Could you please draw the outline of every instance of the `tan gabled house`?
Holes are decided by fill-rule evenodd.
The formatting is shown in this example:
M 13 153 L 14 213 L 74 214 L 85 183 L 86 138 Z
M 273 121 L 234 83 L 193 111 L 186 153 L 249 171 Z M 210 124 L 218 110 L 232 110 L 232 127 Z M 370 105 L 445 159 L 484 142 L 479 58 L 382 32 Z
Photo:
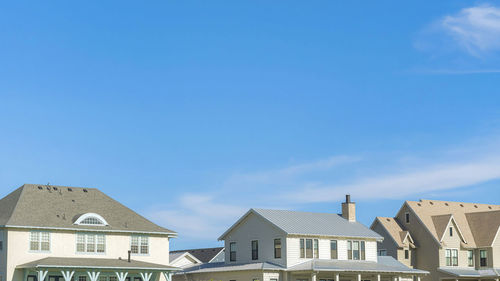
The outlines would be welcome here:
M 82 188 L 63 186 L 25 184 L 0 200 L 0 281 L 170 281 L 172 272 L 180 269 L 169 265 L 169 239 L 178 236 L 176 232 L 157 225 L 138 214 L 94 188 Z
M 378 246 L 379 255 L 388 255 L 409 266 L 431 272 L 424 280 L 500 280 L 500 205 L 483 204 L 430 200 L 421 200 L 419 201 L 406 201 L 394 218 L 382 217 L 377 217 L 370 228 L 385 238 Z

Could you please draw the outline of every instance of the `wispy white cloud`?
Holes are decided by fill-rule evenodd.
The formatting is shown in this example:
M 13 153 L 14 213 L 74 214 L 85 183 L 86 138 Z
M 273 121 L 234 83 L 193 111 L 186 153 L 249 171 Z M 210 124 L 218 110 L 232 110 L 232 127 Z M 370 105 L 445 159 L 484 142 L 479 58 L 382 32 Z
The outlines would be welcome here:
M 418 66 L 416 72 L 430 74 L 439 74 L 452 75 L 498 73 L 500 72 L 500 7 L 489 4 L 483 4 L 465 8 L 453 14 L 444 15 L 426 26 L 416 34 L 413 47 L 429 55 L 428 59 L 421 62 L 426 65 Z
M 173 205 L 152 207 L 147 215 L 157 222 L 173 228 L 179 232 L 184 241 L 215 241 L 218 236 L 240 216 L 252 207 L 300 209 L 310 203 L 333 202 L 341 201 L 344 195 L 348 193 L 354 196 L 356 200 L 363 201 L 392 198 L 401 200 L 418 195 L 423 197 L 446 191 L 475 186 L 490 181 L 500 179 L 500 149 L 498 138 L 491 138 L 472 140 L 465 145 L 449 147 L 432 153 L 432 157 L 420 157 L 413 153 L 396 156 L 381 155 L 375 158 L 345 156 L 329 157 L 315 161 L 285 165 L 281 168 L 229 175 L 227 180 L 220 185 L 209 185 L 203 194 L 186 193 L 172 200 Z
M 293 200 L 304 203 L 317 202 L 326 202 L 339 200 L 345 194 L 349 193 L 360 199 L 399 198 L 404 198 L 412 195 L 457 188 L 483 183 L 491 180 L 500 179 L 500 159 L 496 158 L 486 158 L 460 163 L 454 163 L 440 164 L 429 167 L 418 167 L 415 171 L 409 172 L 394 173 L 383 176 L 362 178 L 354 181 L 353 183 L 345 185 L 338 185 L 332 184 L 307 186 L 303 189 L 299 190 L 286 196 L 289 200 Z
M 156 206 L 148 211 L 148 216 L 162 225 L 167 225 L 180 233 L 185 238 L 196 240 L 208 240 L 215 241 L 221 233 L 221 229 L 227 226 L 228 222 L 233 220 L 244 212 L 247 208 L 228 203 L 222 198 L 217 198 L 211 195 L 193 194 L 186 194 L 178 198 L 176 204 L 170 207 Z
M 459 45 L 463 47 L 466 51 L 475 56 L 480 56 L 483 52 L 500 51 L 500 8 L 490 5 L 481 5 L 462 9 L 458 14 L 445 16 L 440 22 L 440 23 L 444 30 L 450 34 Z
M 311 173 L 328 171 L 336 167 L 361 161 L 360 157 L 341 155 L 343 156 L 334 156 L 314 161 L 302 163 L 294 164 L 281 168 L 264 171 L 241 173 L 237 173 L 228 178 L 225 184 L 231 186 L 245 184 L 261 184 L 282 183 L 291 181 Z

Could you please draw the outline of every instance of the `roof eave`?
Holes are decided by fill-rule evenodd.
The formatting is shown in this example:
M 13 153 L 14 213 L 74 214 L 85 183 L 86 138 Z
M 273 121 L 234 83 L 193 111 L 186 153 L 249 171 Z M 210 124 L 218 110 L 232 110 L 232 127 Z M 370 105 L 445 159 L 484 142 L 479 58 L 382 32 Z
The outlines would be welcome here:
M 52 230 L 75 231 L 96 232 L 119 233 L 133 233 L 148 234 L 165 235 L 172 238 L 177 237 L 179 235 L 175 232 L 160 232 L 152 231 L 130 230 L 125 230 L 95 229 L 74 228 L 54 227 L 48 227 L 32 226 L 10 225 L 0 225 L 0 228 L 10 228 L 33 229 L 39 229 Z

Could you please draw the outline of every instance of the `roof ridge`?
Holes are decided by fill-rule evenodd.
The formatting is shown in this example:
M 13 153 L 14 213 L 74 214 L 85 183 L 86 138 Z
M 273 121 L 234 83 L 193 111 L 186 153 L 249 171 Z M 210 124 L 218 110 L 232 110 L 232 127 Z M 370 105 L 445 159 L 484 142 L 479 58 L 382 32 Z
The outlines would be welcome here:
M 490 206 L 500 206 L 499 204 L 482 203 L 472 202 L 455 201 L 447 200 L 443 200 L 425 199 L 421 199 L 418 201 L 410 200 L 406 200 L 406 202 L 418 203 L 422 203 L 424 201 L 431 202 L 429 201 L 436 202 L 448 203 L 465 204 L 475 205 Z
M 185 252 L 190 251 L 203 250 L 218 249 L 222 249 L 225 247 L 210 247 L 208 248 L 200 248 L 188 249 L 178 250 L 170 251 L 170 253 L 177 252 Z

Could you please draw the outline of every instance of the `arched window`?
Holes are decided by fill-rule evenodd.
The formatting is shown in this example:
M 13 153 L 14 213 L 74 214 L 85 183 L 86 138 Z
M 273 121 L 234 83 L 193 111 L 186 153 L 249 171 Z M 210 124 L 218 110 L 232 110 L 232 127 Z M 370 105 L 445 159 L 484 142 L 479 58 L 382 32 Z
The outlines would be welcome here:
M 101 216 L 97 214 L 93 213 L 86 213 L 78 218 L 75 222 L 74 224 L 79 225 L 87 225 L 100 226 L 104 226 L 108 225 L 108 224 L 105 219 Z

